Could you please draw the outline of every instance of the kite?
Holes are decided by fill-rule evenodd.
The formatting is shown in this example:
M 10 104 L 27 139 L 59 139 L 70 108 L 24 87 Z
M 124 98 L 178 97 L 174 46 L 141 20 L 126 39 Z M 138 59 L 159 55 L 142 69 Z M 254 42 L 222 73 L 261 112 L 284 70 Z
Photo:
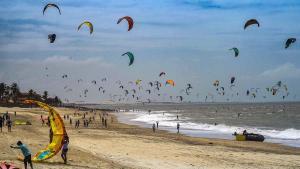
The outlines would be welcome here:
M 50 7 L 54 7 L 58 9 L 60 16 L 61 14 L 61 12 L 59 7 L 55 4 L 50 3 L 46 5 L 43 10 L 43 16 L 44 14 L 48 7 L 49 8 Z
M 286 41 L 285 48 L 286 50 L 291 44 L 296 42 L 296 38 L 290 38 Z
M 162 76 L 165 75 L 167 74 L 165 72 L 161 72 L 159 75 L 160 78 Z
M 0 169 L 20 169 L 20 168 L 15 166 L 14 164 L 10 163 L 10 164 L 6 162 L 1 162 L 0 167 Z
M 139 79 L 135 81 L 136 85 L 141 85 L 139 84 L 143 81 Z
M 177 99 L 178 97 L 181 102 L 183 99 L 183 97 L 181 96 L 177 96 Z
M 166 86 L 168 84 L 174 86 L 175 86 L 175 82 L 172 80 L 167 80 L 166 82 Z
M 231 77 L 231 83 L 232 85 L 235 81 L 235 77 Z
M 134 60 L 134 56 L 131 52 L 127 52 L 123 54 L 122 55 L 122 56 L 127 55 L 128 55 L 129 59 L 130 63 L 129 61 L 129 66 L 131 66 L 133 64 Z
M 90 34 L 94 33 L 93 32 L 93 24 L 92 23 L 88 21 L 85 21 L 79 25 L 77 30 L 79 31 L 83 25 L 86 25 L 90 30 Z
M 192 88 L 191 84 L 187 84 L 187 90 L 193 89 Z
M 213 86 L 218 87 L 219 85 L 219 80 L 215 80 L 213 84 Z
M 235 47 L 232 48 L 228 50 L 233 50 L 235 54 L 235 57 L 238 57 L 239 53 L 239 50 Z
M 46 148 L 41 150 L 36 154 L 32 157 L 32 161 L 37 162 L 38 162 L 52 158 L 54 156 L 61 150 L 62 146 L 62 141 L 68 136 L 62 119 L 57 111 L 48 105 L 44 103 L 38 101 L 30 100 L 25 100 L 25 103 L 28 104 L 36 104 L 40 107 L 46 111 L 50 112 L 49 113 L 50 126 L 53 132 L 53 137 L 52 141 Z
M 124 16 L 126 17 L 119 18 L 118 22 L 116 23 L 118 24 L 124 19 L 126 19 L 128 23 L 128 31 L 129 31 L 133 28 L 134 22 L 132 18 L 128 16 Z
M 259 28 L 260 25 L 259 22 L 255 19 L 251 19 L 247 21 L 244 26 L 244 30 L 249 26 L 255 24 L 257 24 Z
M 50 43 L 54 43 L 54 42 L 56 38 L 56 34 L 50 34 L 49 33 L 48 38 L 50 42 Z

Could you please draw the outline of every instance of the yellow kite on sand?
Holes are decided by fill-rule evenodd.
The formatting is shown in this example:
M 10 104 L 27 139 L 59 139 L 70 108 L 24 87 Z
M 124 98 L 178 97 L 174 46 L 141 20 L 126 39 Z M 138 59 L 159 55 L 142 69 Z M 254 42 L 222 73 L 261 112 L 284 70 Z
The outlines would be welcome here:
M 62 119 L 59 114 L 55 109 L 44 103 L 38 101 L 30 100 L 26 100 L 25 103 L 28 104 L 36 104 L 44 110 L 49 112 L 50 126 L 53 132 L 53 138 L 51 143 L 45 148 L 41 150 L 32 157 L 32 161 L 36 162 L 40 162 L 51 158 L 57 154 L 61 149 L 62 147 L 62 143 L 64 138 L 67 137 L 67 133 Z

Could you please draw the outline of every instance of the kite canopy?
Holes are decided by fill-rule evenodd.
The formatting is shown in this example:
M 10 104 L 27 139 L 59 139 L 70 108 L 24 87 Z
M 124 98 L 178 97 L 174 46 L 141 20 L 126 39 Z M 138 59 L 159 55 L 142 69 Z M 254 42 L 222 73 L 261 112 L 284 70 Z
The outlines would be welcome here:
M 160 78 L 162 76 L 165 75 L 167 74 L 165 72 L 161 72 L 159 75 Z
M 54 42 L 56 38 L 56 34 L 50 34 L 49 33 L 48 38 L 50 42 L 50 43 L 54 43 Z
M 88 21 L 85 21 L 79 25 L 78 28 L 78 32 L 84 24 L 85 25 L 90 29 L 90 34 L 94 33 L 93 32 L 93 24 L 92 23 Z
M 251 19 L 247 21 L 244 26 L 244 30 L 249 26 L 255 24 L 257 24 L 259 28 L 260 25 L 259 22 L 255 19 Z
M 135 83 L 137 84 L 135 85 L 141 85 L 139 84 L 143 81 L 139 79 L 138 80 L 137 79 Z
M 65 127 L 63 121 L 60 116 L 58 112 L 48 105 L 44 103 L 38 101 L 30 100 L 25 100 L 25 103 L 28 104 L 36 104 L 44 110 L 49 112 L 50 126 L 53 132 L 53 138 L 51 143 L 45 148 L 41 150 L 36 154 L 32 157 L 32 161 L 37 162 L 43 161 L 51 158 L 54 156 L 61 150 L 62 146 L 62 142 L 65 137 L 67 137 L 67 133 L 65 129 Z
M 49 7 L 53 7 L 57 8 L 58 11 L 61 16 L 61 12 L 60 9 L 56 4 L 50 3 L 46 5 L 43 10 L 43 16 L 45 12 Z
M 175 86 L 175 82 L 172 80 L 167 80 L 166 82 L 166 86 L 168 84 L 174 86 Z
M 296 42 L 296 38 L 290 38 L 286 41 L 285 48 L 286 50 L 291 44 Z
M 235 52 L 235 56 L 236 58 L 239 54 L 239 52 L 238 48 L 234 47 L 228 50 L 233 50 Z
M 231 83 L 232 85 L 235 81 L 235 77 L 231 77 Z
M 216 80 L 213 82 L 213 86 L 218 87 L 219 85 L 219 80 Z
M 128 55 L 129 59 L 130 63 L 129 61 L 129 66 L 131 66 L 132 65 L 134 61 L 134 57 L 133 53 L 129 52 L 125 52 L 127 53 L 121 54 L 123 55 L 121 56 Z
M 130 31 L 133 27 L 134 23 L 133 19 L 129 16 L 124 16 L 126 17 L 119 18 L 118 22 L 116 23 L 118 24 L 122 22 L 122 20 L 126 19 L 128 23 L 128 31 Z

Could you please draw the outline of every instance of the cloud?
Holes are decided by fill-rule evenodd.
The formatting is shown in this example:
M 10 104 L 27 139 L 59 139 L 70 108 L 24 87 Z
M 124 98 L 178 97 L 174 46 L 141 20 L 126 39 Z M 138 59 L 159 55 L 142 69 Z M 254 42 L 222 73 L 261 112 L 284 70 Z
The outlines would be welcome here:
M 286 1 L 286 0 L 269 1 L 253 0 L 183 0 L 183 4 L 192 5 L 200 7 L 206 9 L 242 9 L 261 8 L 267 8 L 271 9 L 278 8 L 286 8 L 300 6 L 300 2 L 297 0 Z
M 297 68 L 294 64 L 290 63 L 286 63 L 284 64 L 279 66 L 273 69 L 267 70 L 261 73 L 259 76 L 263 78 L 275 78 L 280 79 L 285 78 L 283 79 L 290 78 L 300 78 L 300 68 Z

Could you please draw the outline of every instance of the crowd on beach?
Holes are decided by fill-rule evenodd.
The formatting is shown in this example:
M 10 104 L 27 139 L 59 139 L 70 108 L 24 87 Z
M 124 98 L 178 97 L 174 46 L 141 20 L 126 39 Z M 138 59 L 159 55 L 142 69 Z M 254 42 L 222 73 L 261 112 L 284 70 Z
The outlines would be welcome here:
M 75 111 L 73 115 L 73 117 L 69 114 L 63 114 L 63 120 L 65 121 L 65 125 L 68 121 L 71 127 L 72 125 L 73 127 L 73 121 L 75 121 L 75 123 L 74 127 L 77 129 L 81 127 L 80 124 L 83 124 L 83 128 L 87 128 L 92 127 L 90 126 L 96 127 L 98 123 L 96 121 L 97 112 L 94 110 L 88 110 L 90 111 L 81 112 Z M 23 142 L 19 140 L 16 145 L 11 145 L 10 147 L 14 149 L 20 149 L 23 155 L 24 168 L 27 169 L 27 165 L 29 164 L 32 169 L 33 169 L 32 159 L 31 152 L 27 146 Z M 0 114 L 0 132 L 3 132 L 3 127 L 7 126 L 8 132 L 12 132 L 13 120 L 11 116 L 12 116 L 8 111 L 4 112 L 6 113 Z M 67 156 L 69 141 L 69 137 L 65 136 L 62 142 L 61 154 L 61 158 L 62 158 L 65 164 L 67 164 Z M 53 133 L 52 129 L 50 125 L 50 120 L 49 116 L 47 117 L 42 116 L 44 115 L 40 115 L 40 121 L 42 126 L 45 126 L 49 127 L 49 142 L 51 143 L 53 139 Z M 108 120 L 109 116 L 107 112 L 99 112 L 98 117 L 99 115 L 99 124 L 104 128 L 108 128 Z M 110 117 L 110 122 L 113 123 L 113 117 Z M 15 119 L 17 116 L 17 112 L 14 112 Z
M 6 126 L 8 131 L 9 132 L 13 131 L 11 130 L 12 128 L 12 120 L 10 114 L 7 112 L 2 115 L 0 115 L 0 132 L 3 132 L 3 129 L 2 128 Z M 16 116 L 16 112 L 14 112 L 15 117 Z

